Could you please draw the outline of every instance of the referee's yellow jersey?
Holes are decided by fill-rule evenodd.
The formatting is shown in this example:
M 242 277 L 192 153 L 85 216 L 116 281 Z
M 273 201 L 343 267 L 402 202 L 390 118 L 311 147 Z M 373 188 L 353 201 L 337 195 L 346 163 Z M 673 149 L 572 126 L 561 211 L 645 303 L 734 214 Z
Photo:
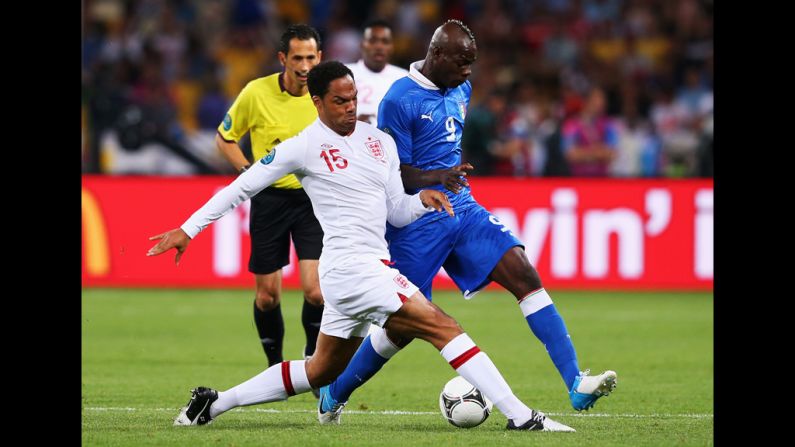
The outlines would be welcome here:
M 296 135 L 315 120 L 318 115 L 309 93 L 299 97 L 293 96 L 283 89 L 280 79 L 281 72 L 272 75 L 256 79 L 248 83 L 240 93 L 217 129 L 224 140 L 238 142 L 247 132 L 251 132 L 252 151 L 255 162 L 270 152 L 277 144 Z M 298 189 L 302 186 L 294 174 L 288 174 L 275 182 L 272 186 L 284 189 Z

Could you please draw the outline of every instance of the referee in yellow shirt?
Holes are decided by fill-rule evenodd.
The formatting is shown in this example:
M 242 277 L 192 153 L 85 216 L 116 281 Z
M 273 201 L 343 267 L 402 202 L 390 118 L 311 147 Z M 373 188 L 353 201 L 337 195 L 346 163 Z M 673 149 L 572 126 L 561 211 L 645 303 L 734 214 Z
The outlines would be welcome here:
M 313 212 L 311 202 L 296 177 L 290 173 L 252 198 L 250 218 L 251 251 L 248 270 L 256 275 L 256 290 L 254 317 L 261 342 L 270 366 L 283 361 L 282 350 L 284 325 L 280 307 L 282 267 L 289 264 L 290 236 L 295 245 L 299 263 L 301 285 L 304 293 L 302 320 L 307 340 L 304 357 L 311 356 L 314 352 L 323 310 L 323 301 L 320 290 L 317 269 L 322 246 L 323 231 Z M 242 174 L 250 165 L 237 143 L 247 132 L 251 133 L 253 159 L 258 160 L 266 155 L 279 143 L 296 135 L 317 118 L 317 112 L 307 90 L 307 72 L 321 61 L 320 40 L 318 32 L 308 25 L 289 25 L 281 37 L 278 58 L 284 68 L 282 72 L 253 80 L 243 88 L 218 128 L 216 144 L 227 160 Z

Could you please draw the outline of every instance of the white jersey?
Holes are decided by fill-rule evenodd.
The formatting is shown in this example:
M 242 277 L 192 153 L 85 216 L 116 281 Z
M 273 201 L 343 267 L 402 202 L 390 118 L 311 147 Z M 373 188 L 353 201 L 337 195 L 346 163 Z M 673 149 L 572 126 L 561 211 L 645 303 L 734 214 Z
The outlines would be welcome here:
M 381 72 L 374 72 L 367 68 L 362 59 L 357 62 L 345 65 L 353 72 L 356 87 L 358 91 L 357 98 L 357 113 L 360 115 L 372 115 L 370 123 L 376 125 L 379 104 L 389 89 L 393 82 L 408 75 L 408 71 L 395 65 L 387 64 Z
M 434 208 L 422 205 L 419 195 L 405 195 L 400 173 L 396 146 L 392 137 L 369 124 L 358 121 L 352 134 L 342 137 L 322 123 L 319 118 L 295 136 L 282 142 L 229 185 L 215 195 L 180 227 L 192 238 L 212 222 L 218 219 L 286 174 L 295 173 L 312 202 L 315 215 L 324 230 L 323 247 L 319 262 L 319 273 L 321 277 L 331 268 L 362 256 L 390 259 L 385 237 L 386 221 L 398 228 L 407 225 Z

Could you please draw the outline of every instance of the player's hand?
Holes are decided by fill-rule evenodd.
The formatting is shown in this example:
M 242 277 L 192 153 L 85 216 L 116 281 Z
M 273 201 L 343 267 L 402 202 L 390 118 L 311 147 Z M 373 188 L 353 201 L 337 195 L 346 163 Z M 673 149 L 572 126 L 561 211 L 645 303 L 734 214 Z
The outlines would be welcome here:
M 447 189 L 457 194 L 465 187 L 469 186 L 467 179 L 466 181 L 467 172 L 472 170 L 475 168 L 469 163 L 464 163 L 445 170 L 441 170 L 440 183 Z
M 158 240 L 160 241 L 147 252 L 147 256 L 155 256 L 163 253 L 175 247 L 177 251 L 175 258 L 175 264 L 178 265 L 180 260 L 190 241 L 190 237 L 180 228 L 177 228 L 155 236 L 150 237 L 149 240 Z
M 452 217 L 454 214 L 452 206 L 449 201 L 447 195 L 440 191 L 434 190 L 422 190 L 420 193 L 420 198 L 424 206 L 429 207 L 427 206 L 433 207 L 436 211 L 440 212 L 444 210 Z

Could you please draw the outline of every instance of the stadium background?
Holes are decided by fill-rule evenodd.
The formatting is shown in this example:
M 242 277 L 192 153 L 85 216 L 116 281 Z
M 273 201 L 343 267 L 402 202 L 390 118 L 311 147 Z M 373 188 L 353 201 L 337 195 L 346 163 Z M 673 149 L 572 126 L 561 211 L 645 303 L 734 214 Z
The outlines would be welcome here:
M 147 260 L 148 237 L 178 225 L 234 174 L 213 147 L 215 129 L 242 86 L 254 78 L 280 70 L 275 51 L 277 39 L 288 23 L 303 22 L 317 27 L 323 38 L 324 60 L 357 61 L 361 24 L 370 17 L 382 17 L 394 23 L 395 53 L 391 62 L 402 67 L 423 58 L 432 31 L 447 18 L 460 18 L 475 31 L 480 56 L 473 68 L 473 99 L 467 114 L 463 156 L 477 167 L 472 182 L 475 196 L 525 243 L 589 367 L 614 367 L 627 377 L 618 395 L 598 410 L 618 433 L 607 436 L 597 418 L 566 419 L 573 412 L 561 402 L 554 370 L 520 321 L 496 332 L 481 316 L 518 319 L 514 306 L 497 287 L 465 305 L 456 292 L 437 293 L 434 298 L 483 344 L 517 392 L 584 432 L 570 444 L 711 444 L 712 435 L 713 145 L 713 2 L 689 0 L 306 1 L 274 0 L 83 0 L 82 47 L 82 128 L 83 444 L 152 444 L 194 442 L 193 434 L 174 436 L 167 423 L 197 374 L 220 386 L 231 386 L 262 370 L 260 355 L 249 316 L 252 280 L 245 267 L 249 251 L 246 206 L 207 229 L 176 268 L 170 255 Z M 606 92 L 606 115 L 618 133 L 617 157 L 604 178 L 577 178 L 561 147 L 565 132 L 580 115 L 592 86 Z M 434 398 L 451 371 L 429 367 L 427 379 L 413 385 L 395 380 L 438 360 L 438 355 L 415 343 L 357 396 L 373 409 L 434 411 Z M 348 420 L 355 440 L 397 435 L 412 445 L 436 445 L 440 442 L 490 443 L 489 438 L 437 432 L 436 417 L 406 416 L 412 423 L 396 429 L 367 411 L 363 402 Z M 275 420 L 288 427 L 283 443 L 334 445 L 336 441 L 311 426 L 311 398 L 287 402 Z M 228 442 L 259 443 L 260 413 L 230 414 Z M 302 338 L 291 290 L 285 298 L 286 353 L 299 351 Z M 292 411 L 305 413 L 308 439 L 296 433 Z M 297 286 L 294 264 L 286 269 L 285 286 Z M 442 273 L 434 283 L 442 290 L 454 287 Z M 536 363 L 520 363 L 529 343 Z M 422 398 L 414 401 L 401 397 L 407 386 Z M 220 365 L 195 360 L 209 351 Z M 147 440 L 135 436 L 130 426 L 150 431 Z M 617 353 L 603 345 L 605 336 L 623 352 Z M 501 338 L 527 340 L 512 348 Z M 204 339 L 201 349 L 185 340 Z M 521 382 L 528 373 L 535 382 Z
M 423 57 L 432 31 L 446 18 L 460 18 L 475 31 L 480 56 L 472 71 L 473 98 L 469 108 L 463 141 L 464 159 L 475 164 L 474 194 L 530 247 L 548 285 L 566 287 L 709 289 L 712 284 L 712 203 L 713 105 L 712 2 L 643 0 L 441 1 L 260 1 L 256 0 L 162 1 L 85 0 L 83 12 L 83 207 L 84 217 L 83 280 L 85 285 L 150 286 L 248 286 L 244 265 L 248 255 L 245 207 L 200 238 L 179 274 L 160 259 L 143 264 L 131 255 L 145 250 L 142 235 L 172 227 L 230 179 L 231 168 L 213 147 L 215 130 L 235 96 L 249 80 L 280 70 L 275 53 L 277 39 L 287 23 L 304 22 L 314 25 L 322 34 L 324 58 L 351 62 L 359 59 L 360 25 L 369 18 L 382 17 L 394 24 L 394 63 L 403 67 Z M 587 103 L 590 88 L 600 87 L 607 97 L 605 115 L 616 131 L 615 158 L 603 178 L 568 181 L 577 171 L 564 155 L 563 140 Z M 286 272 L 286 285 L 296 286 L 293 264 Z M 122 175 L 170 176 L 133 179 Z M 442 274 L 438 286 L 452 285 Z M 196 178 L 200 174 L 221 176 Z

